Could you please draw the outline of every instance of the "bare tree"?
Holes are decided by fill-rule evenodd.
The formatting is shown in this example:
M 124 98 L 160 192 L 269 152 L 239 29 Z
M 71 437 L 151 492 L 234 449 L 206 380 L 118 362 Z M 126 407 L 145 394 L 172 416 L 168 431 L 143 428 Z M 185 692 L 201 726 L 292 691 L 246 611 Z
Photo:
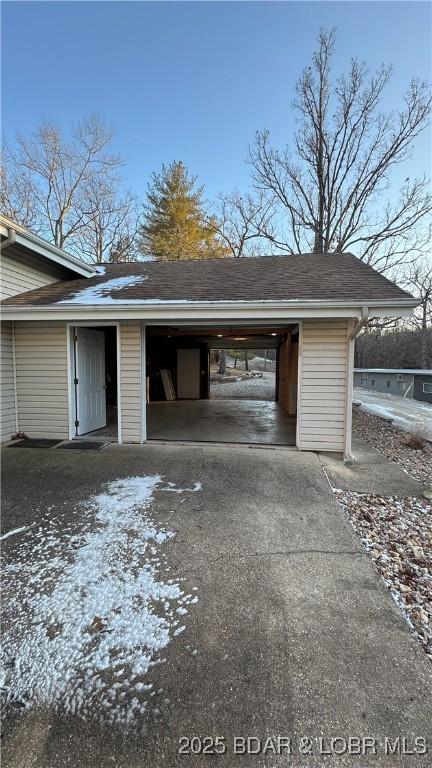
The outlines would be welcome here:
M 309 67 L 304 70 L 297 84 L 293 108 L 299 120 L 291 145 L 279 150 L 271 145 L 268 130 L 258 132 L 249 156 L 255 187 L 276 200 L 278 231 L 266 233 L 271 243 L 282 251 L 296 253 L 312 250 L 318 253 L 353 250 L 359 257 L 382 272 L 421 252 L 429 233 L 425 222 L 432 209 L 432 194 L 427 178 L 406 179 L 396 202 L 385 202 L 385 195 L 389 188 L 392 172 L 409 158 L 415 140 L 428 124 L 432 102 L 427 84 L 412 80 L 401 109 L 386 114 L 379 109 L 382 95 L 391 77 L 391 68 L 383 67 L 371 77 L 364 65 L 353 59 L 347 74 L 331 82 L 331 62 L 334 51 L 335 32 L 320 32 L 318 48 Z
M 356 340 L 355 358 L 355 366 L 361 368 L 421 368 L 424 356 L 424 349 L 426 345 L 426 359 L 429 363 L 428 367 L 432 366 L 432 329 L 431 325 L 424 332 L 419 328 L 415 328 L 406 323 L 400 323 L 398 327 L 392 330 L 379 330 L 375 333 L 371 330 Z
M 138 258 L 138 238 L 140 223 L 138 200 L 129 191 L 122 196 L 117 193 L 117 185 L 108 179 L 104 181 L 98 179 L 90 183 L 86 192 L 88 210 L 85 214 L 83 225 L 77 234 L 77 240 L 81 254 L 89 260 L 98 263 L 109 261 L 114 262 L 134 261 Z
M 251 256 L 260 255 L 262 250 L 263 233 L 271 231 L 273 212 L 272 200 L 260 190 L 256 193 L 243 195 L 237 192 L 219 196 L 216 206 L 217 231 L 233 257 Z
M 407 277 L 407 284 L 410 289 L 419 299 L 420 303 L 416 313 L 416 318 L 418 327 L 425 329 L 428 325 L 432 325 L 432 260 L 425 258 L 412 265 Z
M 121 184 L 120 168 L 123 160 L 110 151 L 113 135 L 112 131 L 99 117 L 91 116 L 76 126 L 68 140 L 56 125 L 42 124 L 29 139 L 18 133 L 14 147 L 5 149 L 4 171 L 1 179 L 0 200 L 4 213 L 19 223 L 28 226 L 58 246 L 85 256 L 92 261 L 98 261 L 113 253 L 120 243 L 134 242 L 134 202 L 129 192 L 122 197 L 118 191 Z
M 35 203 L 35 193 L 34 186 L 27 174 L 21 173 L 17 173 L 10 153 L 5 145 L 2 151 L 1 157 L 0 176 L 0 208 L 2 213 L 13 221 L 33 230 L 37 234 L 39 230 L 38 218 Z
M 418 298 L 419 302 L 413 317 L 405 318 L 375 319 L 369 322 L 363 332 L 356 341 L 356 366 L 361 367 L 420 367 L 424 369 L 432 367 L 432 262 L 430 256 L 424 254 L 414 263 L 410 263 L 396 272 L 397 281 L 407 290 Z
M 419 328 L 421 332 L 422 347 L 421 362 L 422 368 L 428 368 L 430 363 L 428 359 L 427 343 L 428 335 L 428 330 L 432 325 L 432 262 L 430 258 L 424 258 L 411 265 L 406 278 L 405 283 L 407 287 L 419 300 L 419 305 L 416 310 L 413 322 L 415 327 Z

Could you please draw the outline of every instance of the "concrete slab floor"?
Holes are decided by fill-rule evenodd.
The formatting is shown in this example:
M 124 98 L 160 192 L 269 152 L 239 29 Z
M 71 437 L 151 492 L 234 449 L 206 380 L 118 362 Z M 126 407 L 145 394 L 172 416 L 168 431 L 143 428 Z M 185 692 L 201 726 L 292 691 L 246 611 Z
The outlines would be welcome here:
M 88 721 L 39 705 L 5 722 L 2 758 L 6 768 L 173 768 L 179 766 L 212 766 L 270 768 L 357 768 L 363 766 L 430 768 L 430 755 L 384 755 L 384 739 L 431 737 L 432 669 L 330 490 L 317 456 L 279 449 L 254 451 L 241 446 L 220 448 L 154 445 L 148 446 L 110 446 L 101 453 L 85 454 L 55 450 L 23 451 L 3 449 L 3 525 L 5 531 L 37 522 L 42 510 L 52 506 L 51 515 L 67 524 L 80 522 L 83 504 L 95 493 L 100 493 L 107 481 L 138 475 L 162 474 L 179 488 L 189 488 L 194 481 L 202 482 L 202 491 L 182 494 L 157 491 L 149 513 L 154 523 L 177 533 L 165 546 L 171 578 L 182 577 L 184 593 L 195 591 L 199 601 L 182 620 L 187 628 L 160 653 L 165 662 L 150 669 L 147 680 L 156 692 L 140 723 L 141 732 L 99 722 L 97 701 Z M 293 755 L 234 755 L 233 736 L 256 736 L 263 740 L 267 735 L 292 737 Z M 318 749 L 318 737 L 368 737 L 377 740 L 377 753 L 356 757 L 349 753 L 323 758 Z M 206 736 L 223 736 L 227 751 L 221 755 L 178 754 L 180 737 Z M 13 562 L 23 535 L 33 536 L 32 529 L 4 540 L 4 557 Z M 301 737 L 311 738 L 311 754 L 298 754 Z M 132 705 L 135 694 L 130 687 L 123 693 Z
M 149 439 L 256 444 L 295 445 L 296 417 L 288 415 L 278 403 L 258 400 L 200 400 L 180 401 L 149 403 L 147 410 L 147 435 Z

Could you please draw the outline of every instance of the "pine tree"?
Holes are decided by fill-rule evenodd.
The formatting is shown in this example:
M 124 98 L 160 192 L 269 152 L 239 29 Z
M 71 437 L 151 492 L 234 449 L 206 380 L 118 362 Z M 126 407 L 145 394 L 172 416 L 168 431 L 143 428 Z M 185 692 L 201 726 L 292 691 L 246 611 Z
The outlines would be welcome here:
M 144 223 L 141 230 L 141 242 L 140 249 L 143 254 L 152 256 L 160 260 L 197 259 L 202 258 L 223 257 L 227 255 L 227 250 L 218 239 L 214 220 L 205 216 L 203 209 L 203 187 L 196 188 L 196 177 L 190 176 L 187 167 L 181 162 L 176 161 L 167 166 L 163 165 L 161 173 L 154 173 L 147 192 Z

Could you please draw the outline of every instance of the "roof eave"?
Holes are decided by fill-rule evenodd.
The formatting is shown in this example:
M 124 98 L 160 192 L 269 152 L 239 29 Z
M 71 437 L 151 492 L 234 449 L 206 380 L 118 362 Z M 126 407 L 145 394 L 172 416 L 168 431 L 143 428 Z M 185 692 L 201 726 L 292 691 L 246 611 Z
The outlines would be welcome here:
M 15 234 L 15 243 L 24 247 L 36 254 L 45 258 L 70 270 L 83 277 L 89 277 L 97 274 L 97 270 L 93 265 L 87 264 L 63 250 L 51 244 L 34 234 L 4 217 L 1 217 L 0 228 L 0 234 L 5 237 L 9 237 L 10 230 L 13 230 Z
M 411 315 L 419 300 L 408 297 L 399 299 L 350 301 L 317 300 L 276 302 L 270 301 L 248 302 L 183 302 L 137 303 L 130 304 L 121 302 L 91 305 L 80 305 L 66 302 L 48 305 L 30 306 L 23 306 L 8 304 L 2 306 L 2 314 L 4 319 L 18 320 L 23 319 L 77 319 L 81 320 L 98 319 L 137 319 L 146 320 L 153 323 L 173 320 L 200 319 L 244 319 L 249 318 L 274 319 L 304 319 L 315 317 L 360 317 L 365 308 L 369 310 L 370 317 L 406 317 Z

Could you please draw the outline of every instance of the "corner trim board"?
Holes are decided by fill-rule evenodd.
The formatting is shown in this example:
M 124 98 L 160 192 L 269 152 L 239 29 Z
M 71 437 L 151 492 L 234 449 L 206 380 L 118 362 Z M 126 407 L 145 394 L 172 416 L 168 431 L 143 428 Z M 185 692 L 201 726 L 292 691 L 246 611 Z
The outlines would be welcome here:
M 147 442 L 147 390 L 146 367 L 146 327 L 144 323 L 141 323 L 141 373 L 140 377 L 141 385 L 141 443 Z
M 347 342 L 347 355 L 346 388 L 345 411 L 345 429 L 344 452 L 344 460 L 348 462 L 353 462 L 352 449 L 352 409 L 353 387 L 354 356 L 355 342 L 355 337 L 354 332 L 357 326 L 353 323 L 348 323 Z
M 15 321 L 12 321 L 12 354 L 13 376 L 14 396 L 15 418 L 15 426 L 16 434 L 20 433 L 19 432 L 19 424 L 18 401 L 17 380 L 16 357 L 15 334 Z
M 302 411 L 302 371 L 303 349 L 303 321 L 299 320 L 299 325 L 298 360 L 297 383 L 297 406 L 296 429 L 296 446 L 300 452 L 302 449 L 301 415 Z

